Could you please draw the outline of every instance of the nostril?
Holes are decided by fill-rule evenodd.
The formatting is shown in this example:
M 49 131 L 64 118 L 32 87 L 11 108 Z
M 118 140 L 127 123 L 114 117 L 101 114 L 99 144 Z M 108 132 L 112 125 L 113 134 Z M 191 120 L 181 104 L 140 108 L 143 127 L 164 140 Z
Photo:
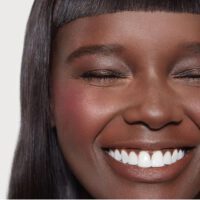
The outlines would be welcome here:
M 181 120 L 177 121 L 171 121 L 167 123 L 163 124 L 155 124 L 149 123 L 142 121 L 136 121 L 131 123 L 127 121 L 126 122 L 127 124 L 132 125 L 138 125 L 143 126 L 152 131 L 158 131 L 166 127 L 167 126 L 176 126 L 178 125 L 183 121 Z
M 173 109 L 171 108 L 158 105 L 159 106 L 148 106 L 150 107 L 145 106 L 141 106 L 130 109 L 123 113 L 123 118 L 126 123 L 130 125 L 141 125 L 148 128 L 149 129 L 155 131 L 157 131 L 167 126 L 174 126 L 179 125 L 182 121 L 182 117 L 183 115 L 180 109 L 177 107 Z
M 125 123 L 129 125 L 139 125 L 153 131 L 158 131 L 168 126 L 176 126 L 180 124 L 183 120 L 184 118 L 184 112 L 181 105 L 177 100 L 176 98 L 172 98 L 172 97 L 168 99 L 166 95 L 164 93 L 163 96 L 157 96 L 155 94 L 155 98 L 152 96 L 148 98 L 141 99 L 140 103 L 138 99 L 137 98 L 137 102 L 133 101 L 132 102 L 126 109 L 122 111 L 122 117 Z M 157 98 L 160 97 L 159 99 Z
M 151 130 L 154 131 L 158 131 L 168 126 L 175 126 L 179 125 L 181 121 L 178 122 L 172 121 L 165 124 L 160 125 L 162 126 L 152 126 L 148 124 L 145 125 Z

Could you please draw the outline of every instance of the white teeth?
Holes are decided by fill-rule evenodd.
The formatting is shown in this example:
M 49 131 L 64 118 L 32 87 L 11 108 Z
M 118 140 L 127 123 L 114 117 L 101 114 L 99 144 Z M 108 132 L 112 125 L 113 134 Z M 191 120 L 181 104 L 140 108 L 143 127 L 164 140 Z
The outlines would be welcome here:
M 152 153 L 152 157 L 148 151 L 141 151 L 136 154 L 136 152 L 132 151 L 128 154 L 126 150 L 122 149 L 124 150 L 114 149 L 116 150 L 109 149 L 108 154 L 114 159 L 125 164 L 131 165 L 135 165 L 139 167 L 145 168 L 156 167 L 162 167 L 166 165 L 170 165 L 182 159 L 185 155 L 184 151 L 182 150 L 180 150 L 174 149 L 172 155 L 170 151 L 166 151 L 163 156 L 163 152 L 161 150 L 153 151 Z
M 129 157 L 126 151 L 124 150 L 122 150 L 121 153 L 122 161 L 124 164 L 128 163 Z
M 166 152 L 165 153 L 163 159 L 163 161 L 165 165 L 169 165 L 172 164 L 172 157 L 170 152 L 168 151 Z
M 145 151 L 141 151 L 139 154 L 138 159 L 138 166 L 141 167 L 146 168 L 151 167 L 151 159 L 149 153 Z
M 153 154 L 151 159 L 152 163 L 151 162 L 152 167 L 160 167 L 164 166 L 163 157 L 163 155 L 161 151 L 155 151 Z
M 110 150 L 108 153 L 110 156 L 114 158 L 114 151 Z
M 116 149 L 114 153 L 114 158 L 119 161 L 120 161 L 122 157 L 120 152 L 118 152 L 120 151 Z
M 138 157 L 136 153 L 132 151 L 129 155 L 129 160 L 128 164 L 133 165 L 137 165 L 138 163 Z
M 183 150 L 179 150 L 178 155 L 178 159 L 176 160 L 179 160 L 183 158 L 184 157 L 184 153 Z
M 178 157 L 178 152 L 176 148 L 173 152 L 172 157 L 172 163 L 175 163 L 177 161 Z

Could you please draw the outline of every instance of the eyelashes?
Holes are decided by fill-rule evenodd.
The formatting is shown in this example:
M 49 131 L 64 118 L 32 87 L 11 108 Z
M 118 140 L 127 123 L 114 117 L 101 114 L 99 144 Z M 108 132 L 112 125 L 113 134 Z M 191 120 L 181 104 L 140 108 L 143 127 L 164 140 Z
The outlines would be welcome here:
M 185 70 L 174 75 L 172 76 L 175 78 L 185 80 L 192 82 L 200 82 L 200 68 L 197 68 L 193 69 Z
M 120 82 L 121 81 L 130 77 L 130 74 L 125 73 L 120 71 L 108 69 L 96 69 L 98 70 L 93 70 L 85 72 L 81 74 L 81 78 L 95 85 L 99 85 L 101 86 L 108 85 L 108 86 L 113 84 L 113 85 Z M 189 69 L 179 72 L 172 74 L 172 78 L 191 83 L 200 84 L 200 68 L 196 68 L 192 69 Z
M 81 78 L 89 82 L 91 82 L 99 84 L 108 84 L 117 83 L 115 82 L 124 79 L 128 77 L 128 75 L 122 72 L 108 69 L 103 69 L 101 70 L 94 70 L 86 72 L 84 72 L 81 76 Z
M 112 70 L 108 70 L 104 69 L 105 70 L 94 70 L 86 72 L 81 75 L 83 78 L 92 79 L 92 78 L 101 79 L 110 79 L 121 78 L 125 78 L 125 75 L 124 77 L 123 73 L 116 71 Z

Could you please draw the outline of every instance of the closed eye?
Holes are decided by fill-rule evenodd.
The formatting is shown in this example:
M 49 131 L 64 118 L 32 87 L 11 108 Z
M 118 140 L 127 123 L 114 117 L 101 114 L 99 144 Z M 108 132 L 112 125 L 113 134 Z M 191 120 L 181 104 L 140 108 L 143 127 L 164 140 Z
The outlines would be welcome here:
M 173 75 L 174 78 L 185 79 L 200 79 L 200 68 L 197 68 L 193 69 L 185 70 L 177 74 Z
M 102 69 L 104 70 L 94 70 L 83 73 L 81 76 L 83 79 L 91 80 L 94 79 L 113 79 L 126 78 L 126 76 L 121 72 L 116 71 L 112 70 Z
M 99 69 L 97 70 L 93 70 L 85 72 L 81 75 L 81 78 L 86 81 L 90 83 L 91 85 L 102 86 L 110 86 L 115 85 L 122 82 L 119 82 L 127 78 L 128 76 L 130 76 L 125 73 L 120 71 L 108 69 Z

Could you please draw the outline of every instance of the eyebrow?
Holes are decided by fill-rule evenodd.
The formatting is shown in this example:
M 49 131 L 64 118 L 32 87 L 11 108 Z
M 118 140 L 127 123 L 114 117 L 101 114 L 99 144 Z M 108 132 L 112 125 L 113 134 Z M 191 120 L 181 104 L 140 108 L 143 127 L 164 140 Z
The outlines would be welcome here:
M 94 45 L 82 46 L 75 50 L 67 57 L 66 62 L 71 62 L 74 60 L 83 56 L 90 55 L 103 55 L 107 56 L 116 54 L 123 50 L 123 46 L 122 46 L 118 44 L 108 44 L 106 45 Z M 184 43 L 179 45 L 180 48 L 185 50 L 186 52 L 194 54 L 200 54 L 200 42 L 190 42 L 188 43 Z
M 75 50 L 67 57 L 66 62 L 71 62 L 75 59 L 79 58 L 83 56 L 90 55 L 103 55 L 107 56 L 116 54 L 120 52 L 123 48 L 121 45 L 117 44 L 109 44 L 107 45 L 91 45 L 79 47 L 79 48 Z
M 193 42 L 189 43 L 184 43 L 179 46 L 184 49 L 186 52 L 194 54 L 200 54 L 200 42 Z

